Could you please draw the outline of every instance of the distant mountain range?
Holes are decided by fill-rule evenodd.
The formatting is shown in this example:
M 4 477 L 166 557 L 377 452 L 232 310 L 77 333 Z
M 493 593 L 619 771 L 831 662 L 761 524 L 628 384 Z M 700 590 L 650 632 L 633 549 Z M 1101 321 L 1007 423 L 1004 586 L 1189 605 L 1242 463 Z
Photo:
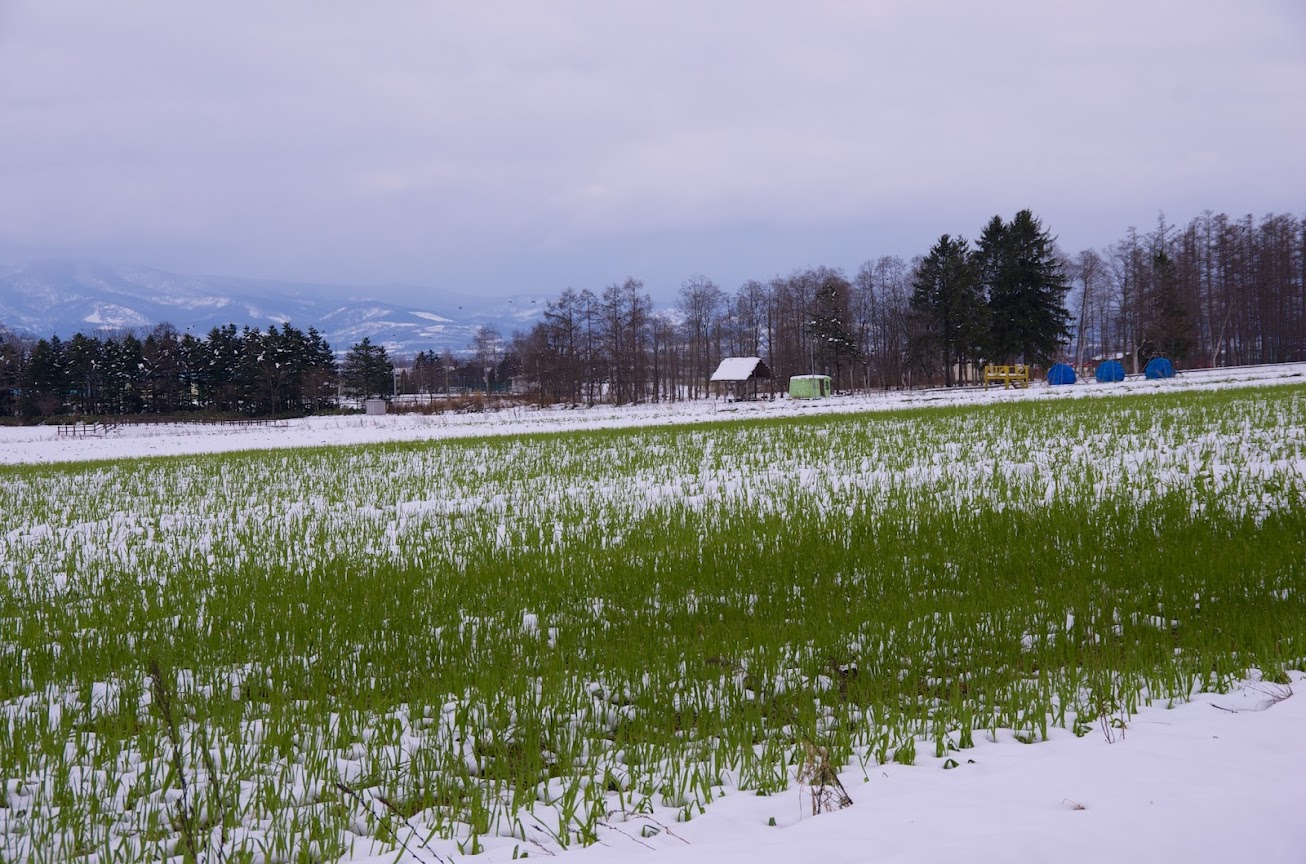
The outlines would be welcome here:
M 213 327 L 232 323 L 264 329 L 273 324 L 289 323 L 303 331 L 314 326 L 339 353 L 366 337 L 401 356 L 424 350 L 464 352 L 478 328 L 490 324 L 506 338 L 519 329 L 526 329 L 541 316 L 548 299 L 544 294 L 495 299 L 429 292 L 430 306 L 410 307 L 364 297 L 378 290 L 230 277 L 181 275 L 144 267 L 118 267 L 82 261 L 45 261 L 18 267 L 0 267 L 0 325 L 31 336 L 68 338 L 77 333 L 111 333 L 131 329 L 142 333 L 163 322 L 202 337 Z M 419 297 L 423 289 L 412 288 L 411 293 Z

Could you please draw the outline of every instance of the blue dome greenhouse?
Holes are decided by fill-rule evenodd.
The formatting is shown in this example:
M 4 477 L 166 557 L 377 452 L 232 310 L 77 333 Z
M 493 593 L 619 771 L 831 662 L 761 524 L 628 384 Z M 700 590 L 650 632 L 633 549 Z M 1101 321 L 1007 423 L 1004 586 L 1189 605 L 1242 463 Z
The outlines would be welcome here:
M 1171 361 L 1163 357 L 1154 357 L 1145 366 L 1144 372 L 1146 379 L 1157 379 L 1170 378 L 1174 376 L 1174 371 Z
M 1050 367 L 1047 377 L 1048 383 L 1054 386 L 1074 384 L 1076 381 L 1076 374 L 1074 370 L 1070 365 L 1063 363 L 1056 363 Z
M 1112 383 L 1124 381 L 1125 375 L 1123 366 L 1118 360 L 1108 360 L 1103 362 L 1098 366 L 1095 376 L 1097 381 L 1101 383 Z

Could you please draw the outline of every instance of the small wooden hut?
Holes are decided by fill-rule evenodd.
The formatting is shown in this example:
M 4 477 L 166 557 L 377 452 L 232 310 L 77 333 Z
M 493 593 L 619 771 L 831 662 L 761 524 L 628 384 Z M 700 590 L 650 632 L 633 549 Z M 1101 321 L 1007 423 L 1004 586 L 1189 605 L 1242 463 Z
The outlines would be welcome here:
M 711 376 L 710 381 L 728 387 L 729 395 L 736 399 L 757 398 L 759 380 L 770 380 L 771 372 L 762 359 L 755 357 L 730 357 L 722 360 L 715 372 Z

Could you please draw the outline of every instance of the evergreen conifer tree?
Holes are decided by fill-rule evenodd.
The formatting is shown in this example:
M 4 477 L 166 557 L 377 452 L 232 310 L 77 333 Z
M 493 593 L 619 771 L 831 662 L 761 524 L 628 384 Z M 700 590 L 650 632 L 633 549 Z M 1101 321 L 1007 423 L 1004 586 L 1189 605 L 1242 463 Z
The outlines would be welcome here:
M 924 358 L 936 358 L 941 361 L 947 386 L 956 382 L 955 372 L 968 361 L 979 359 L 987 331 L 987 314 L 973 254 L 966 239 L 944 234 L 922 261 L 915 276 L 910 306 L 919 323 L 917 353 Z
M 308 352 L 305 369 L 304 391 L 308 399 L 308 410 L 317 410 L 329 404 L 333 404 L 337 397 L 338 366 L 335 355 L 328 342 L 314 327 L 309 327 L 306 336 L 306 348 Z
M 351 348 L 345 357 L 342 377 L 346 394 L 361 399 L 387 395 L 392 387 L 393 366 L 384 347 L 372 344 L 369 338 L 365 338 Z
M 991 330 L 988 356 L 995 361 L 1008 362 L 1019 360 L 1029 363 L 1045 363 L 1052 359 L 1069 337 L 1067 326 L 1070 316 L 1063 303 L 1069 284 L 1055 253 L 1053 239 L 1028 209 L 1017 213 L 1009 224 L 995 215 L 984 228 L 978 243 L 977 255 L 980 278 L 987 297 Z

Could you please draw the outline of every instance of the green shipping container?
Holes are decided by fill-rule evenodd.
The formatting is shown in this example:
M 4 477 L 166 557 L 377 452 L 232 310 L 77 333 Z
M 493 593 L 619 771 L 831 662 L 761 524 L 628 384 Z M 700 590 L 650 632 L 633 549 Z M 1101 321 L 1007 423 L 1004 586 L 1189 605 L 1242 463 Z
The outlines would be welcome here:
M 830 376 L 824 375 L 802 375 L 790 377 L 789 393 L 790 399 L 814 399 L 827 397 L 832 394 L 832 380 Z

